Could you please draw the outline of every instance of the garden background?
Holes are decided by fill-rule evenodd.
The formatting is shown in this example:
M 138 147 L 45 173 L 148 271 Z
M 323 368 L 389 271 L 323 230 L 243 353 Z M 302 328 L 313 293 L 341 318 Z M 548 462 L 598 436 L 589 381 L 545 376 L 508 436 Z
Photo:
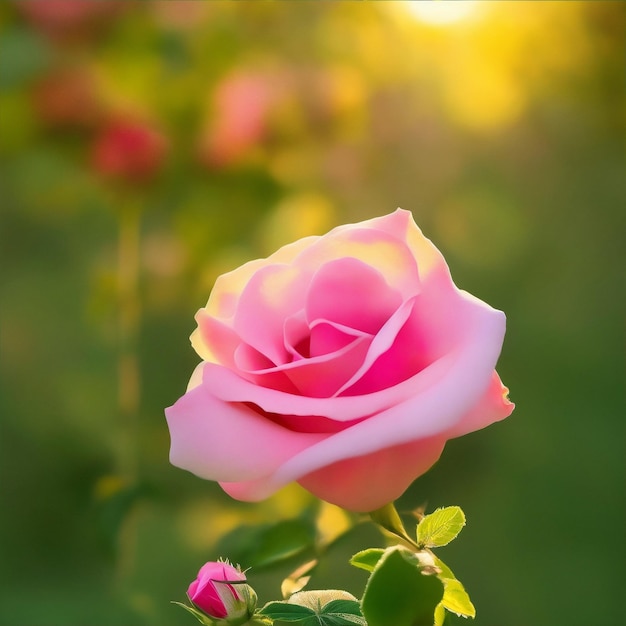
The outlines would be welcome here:
M 615 2 L 417 2 L 53 2 L 3 2 L 0 7 L 1 275 L 0 623 L 10 626 L 172 626 L 193 620 L 169 601 L 181 599 L 200 565 L 221 555 L 243 560 L 263 602 L 278 598 L 281 567 L 268 564 L 250 527 L 283 521 L 281 549 L 296 563 L 310 552 L 312 498 L 295 486 L 258 505 L 233 502 L 216 486 L 170 466 L 164 408 L 181 396 L 197 360 L 188 342 L 195 311 L 205 304 L 216 276 L 296 238 L 404 208 L 443 252 L 457 284 L 508 314 L 508 332 L 498 369 L 518 408 L 507 421 L 448 444 L 440 462 L 402 497 L 399 507 L 461 505 L 469 525 L 442 555 L 466 586 L 478 610 L 476 626 L 618 626 L 623 618 L 624 520 L 623 274 L 624 270 L 626 4 Z M 366 576 L 344 564 L 347 555 L 378 539 L 362 525 L 341 539 L 324 559 L 316 586 L 341 585 L 358 593 Z M 339 511 L 325 506 L 321 531 L 334 536 L 349 523 Z

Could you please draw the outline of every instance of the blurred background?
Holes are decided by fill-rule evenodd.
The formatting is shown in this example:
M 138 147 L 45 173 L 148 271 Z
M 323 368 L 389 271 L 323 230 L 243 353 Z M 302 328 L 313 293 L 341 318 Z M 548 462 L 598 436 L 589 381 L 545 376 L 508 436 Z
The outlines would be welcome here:
M 459 540 L 439 553 L 468 588 L 477 609 L 476 626 L 617 626 L 623 623 L 624 541 L 624 487 L 623 302 L 626 116 L 625 79 L 626 4 L 614 2 L 93 2 L 24 0 L 0 4 L 1 267 L 2 271 L 1 344 L 0 623 L 9 626 L 173 626 L 194 620 L 169 601 L 180 600 L 204 561 L 227 555 L 249 568 L 262 602 L 278 598 L 281 575 L 311 554 L 314 536 L 336 537 L 353 522 L 333 507 L 318 507 L 304 491 L 292 486 L 262 504 L 234 503 L 216 487 L 168 464 L 169 439 L 162 410 L 181 395 L 198 359 L 188 343 L 196 310 L 205 304 L 216 276 L 289 241 L 405 207 L 446 256 L 457 284 L 508 314 L 508 332 L 498 370 L 518 407 L 510 420 L 449 443 L 440 462 L 404 495 L 399 507 L 461 505 L 469 521 Z M 338 585 L 360 594 L 365 574 L 344 564 L 349 554 L 383 540 L 366 525 L 356 525 L 329 548 L 311 587 Z M 292 562 L 273 564 L 263 550 L 272 545 Z

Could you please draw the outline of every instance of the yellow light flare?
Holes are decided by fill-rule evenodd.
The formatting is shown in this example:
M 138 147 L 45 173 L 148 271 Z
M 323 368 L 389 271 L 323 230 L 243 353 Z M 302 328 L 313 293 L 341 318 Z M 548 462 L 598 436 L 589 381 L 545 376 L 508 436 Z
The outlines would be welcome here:
M 402 3 L 403 7 L 410 12 L 410 14 L 418 20 L 426 24 L 436 26 L 444 26 L 457 23 L 471 16 L 477 8 L 478 2 L 475 0 L 409 0 Z

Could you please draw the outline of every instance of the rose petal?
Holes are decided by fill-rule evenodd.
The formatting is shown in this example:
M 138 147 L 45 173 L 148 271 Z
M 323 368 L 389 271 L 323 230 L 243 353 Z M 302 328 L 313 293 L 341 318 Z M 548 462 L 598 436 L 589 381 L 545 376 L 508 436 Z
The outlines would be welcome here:
M 313 242 L 296 256 L 292 265 L 305 272 L 314 272 L 332 262 L 355 259 L 376 270 L 383 276 L 388 287 L 401 295 L 401 299 L 407 299 L 420 291 L 420 281 L 415 259 L 406 244 L 392 235 L 366 227 L 362 228 L 360 224 L 351 228 L 339 227 Z
M 217 279 L 205 308 L 207 314 L 218 319 L 227 320 L 234 316 L 240 296 L 246 286 L 257 271 L 269 265 L 286 265 L 292 263 L 296 256 L 309 247 L 321 237 L 311 236 L 299 240 L 293 243 L 284 246 L 265 259 L 259 259 L 246 263 L 230 272 L 220 275 Z
M 490 385 L 478 404 L 468 413 L 446 434 L 448 438 L 459 437 L 468 433 L 476 431 L 486 427 L 493 423 L 504 419 L 510 415 L 516 406 L 508 398 L 508 388 L 503 385 L 498 374 L 494 370 Z
M 338 390 L 336 395 L 340 395 L 348 390 L 350 395 L 356 395 L 352 391 L 352 387 L 363 378 L 380 356 L 389 350 L 394 343 L 398 334 L 411 314 L 416 299 L 412 298 L 403 303 L 387 320 L 372 341 L 365 358 L 359 370 Z M 377 388 L 369 388 L 361 393 L 366 393 L 389 387 L 384 383 Z M 407 375 L 399 378 L 396 382 L 409 378 L 414 372 L 406 372 Z M 405 344 L 402 348 L 406 351 L 408 345 L 411 352 L 415 349 L 411 344 Z M 400 363 L 393 363 L 394 368 L 401 365 Z
M 429 343 L 422 327 L 416 309 L 420 309 L 420 295 L 403 305 L 404 310 L 397 320 L 398 329 L 393 329 L 392 340 L 380 344 L 379 348 L 375 353 L 372 349 L 371 361 L 359 379 L 353 376 L 353 384 L 345 386 L 341 393 L 345 395 L 359 395 L 366 394 L 392 387 L 410 378 L 425 368 L 435 360 L 433 351 L 429 350 Z M 370 353 L 365 360 L 370 362 Z
M 309 357 L 310 329 L 303 309 L 295 314 L 285 319 L 283 329 L 284 348 L 291 356 L 292 360 L 297 360 L 301 358 Z M 302 344 L 305 344 L 305 349 L 302 348 Z
M 259 353 L 253 354 L 250 350 L 238 349 L 235 355 L 237 368 L 245 378 L 259 385 L 283 392 L 291 392 L 281 378 L 286 377 L 298 393 L 312 398 L 332 396 L 359 367 L 364 359 L 371 341 L 368 335 L 352 337 L 352 342 L 336 352 L 290 362 L 271 368 Z
M 284 265 L 270 265 L 260 269 L 253 275 L 241 294 L 234 317 L 233 328 L 242 340 L 266 356 L 276 365 L 286 362 L 290 358 L 285 349 L 283 338 L 283 330 L 285 319 L 295 314 L 303 308 L 308 280 L 296 267 Z
M 354 341 L 355 337 L 367 337 L 371 339 L 371 335 L 325 319 L 314 320 L 310 325 L 306 322 L 304 310 L 285 320 L 284 333 L 285 348 L 293 356 L 294 360 L 319 356 L 339 351 Z
M 352 511 L 365 512 L 372 511 L 398 498 L 418 475 L 422 475 L 439 459 L 446 442 L 445 437 L 435 437 L 388 448 L 366 455 L 340 461 L 312 472 L 298 480 L 303 487 L 319 498 Z M 283 485 L 272 484 L 272 481 L 260 480 L 247 482 L 221 482 L 220 486 L 233 498 L 246 501 L 258 501 L 268 497 Z
M 313 357 L 335 353 L 343 349 L 357 338 L 364 338 L 370 343 L 372 339 L 371 335 L 362 331 L 355 329 L 324 319 L 317 319 L 311 323 L 309 352 L 310 350 L 310 357 Z
M 314 495 L 326 501 L 353 511 L 366 512 L 374 510 L 399 498 L 417 476 L 424 474 L 439 459 L 446 441 L 445 437 L 434 437 L 384 449 L 364 456 L 346 459 L 315 471 L 298 480 L 300 484 Z
M 246 379 L 257 385 L 261 385 L 272 389 L 291 394 L 298 394 L 299 390 L 279 367 L 275 367 L 268 358 L 247 344 L 242 344 L 236 349 L 234 357 L 236 371 Z
M 171 407 L 165 410 L 171 437 L 170 461 L 174 465 L 186 469 L 203 478 L 220 481 L 243 481 L 254 480 L 270 475 L 290 458 L 324 438 L 323 434 L 293 432 L 274 423 L 245 405 L 224 403 L 214 397 L 202 384 L 188 392 Z
M 389 287 L 380 271 L 350 256 L 325 263 L 313 276 L 306 297 L 305 311 L 308 320 L 324 319 L 372 334 L 378 331 L 398 307 L 402 300 L 400 294 Z
M 190 338 L 193 347 L 196 352 L 203 360 L 221 364 L 230 367 L 234 367 L 234 353 L 237 347 L 241 344 L 241 340 L 231 327 L 219 320 L 208 315 L 204 309 L 200 309 L 195 316 L 198 326 Z
M 396 212 L 361 222 L 357 225 L 350 224 L 341 226 L 330 232 L 340 236 L 345 232 L 349 233 L 356 229 L 370 229 L 376 233 L 384 233 L 391 237 L 404 243 L 410 252 L 409 256 L 417 261 L 418 280 L 422 281 L 435 269 L 443 266 L 447 269 L 447 265 L 441 253 L 431 241 L 424 236 L 420 228 L 416 225 L 411 212 L 398 208 Z M 379 267 L 378 258 L 372 265 Z
M 252 402 L 269 413 L 305 416 L 313 415 L 324 416 L 337 421 L 350 421 L 371 415 L 407 398 L 434 384 L 445 375 L 450 358 L 443 358 L 431 364 L 417 375 L 391 389 L 387 389 L 361 396 L 346 396 L 327 398 L 315 398 L 298 395 L 256 385 L 230 369 L 205 361 L 198 366 L 201 368 L 203 384 L 216 398 L 226 402 Z

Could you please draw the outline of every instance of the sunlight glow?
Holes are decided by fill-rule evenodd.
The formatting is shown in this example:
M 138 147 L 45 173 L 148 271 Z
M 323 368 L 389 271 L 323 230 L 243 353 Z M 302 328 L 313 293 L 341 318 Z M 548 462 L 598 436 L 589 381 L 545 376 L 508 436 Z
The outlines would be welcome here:
M 472 14 L 478 6 L 476 0 L 409 0 L 402 3 L 407 10 L 418 20 L 427 24 L 437 26 L 443 26 L 458 22 Z

